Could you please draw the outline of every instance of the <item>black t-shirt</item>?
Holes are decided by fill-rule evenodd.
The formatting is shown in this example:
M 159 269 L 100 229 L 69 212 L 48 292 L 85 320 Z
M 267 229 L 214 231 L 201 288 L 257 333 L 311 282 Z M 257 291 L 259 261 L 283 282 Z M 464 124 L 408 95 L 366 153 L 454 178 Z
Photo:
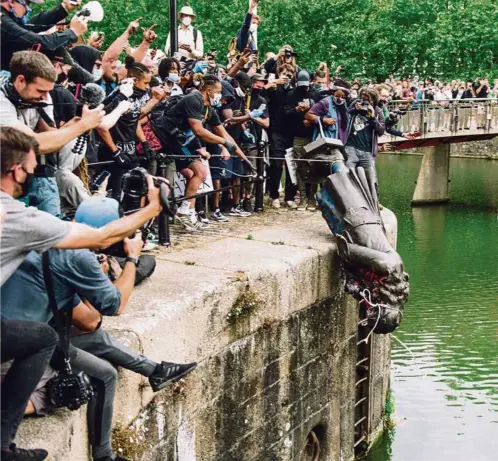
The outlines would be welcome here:
M 137 90 L 135 88 L 133 95 L 128 100 L 132 105 L 130 110 L 120 117 L 114 128 L 113 126 L 110 131 L 113 138 L 114 142 L 122 142 L 127 143 L 135 141 L 136 137 L 136 132 L 142 108 L 150 98 L 149 94 L 145 91 Z
M 165 111 L 164 116 L 164 123 L 167 129 L 178 128 L 185 133 L 190 130 L 189 119 L 195 119 L 201 121 L 203 125 L 218 126 L 222 124 L 215 110 L 210 106 L 205 106 L 202 96 L 200 92 L 195 91 L 183 97 L 170 109 Z
M 268 107 L 270 118 L 271 131 L 286 134 L 293 135 L 286 123 L 285 116 L 285 106 L 288 94 L 293 89 L 290 87 L 285 88 L 280 84 L 276 89 L 272 89 L 265 92 L 265 96 L 268 102 Z
M 374 127 L 366 116 L 358 114 L 354 118 L 352 128 L 347 141 L 346 146 L 352 146 L 359 150 L 366 152 L 372 152 L 372 143 Z
M 488 97 L 489 89 L 485 84 L 481 89 L 476 95 L 476 98 L 479 99 L 485 99 Z
M 288 94 L 285 107 L 285 112 L 286 122 L 293 133 L 294 137 L 311 138 L 313 133 L 313 128 L 304 126 L 305 112 L 297 112 L 296 107 L 301 103 L 306 103 L 311 107 L 314 103 L 318 101 L 317 92 L 313 92 L 304 87 L 297 87 Z

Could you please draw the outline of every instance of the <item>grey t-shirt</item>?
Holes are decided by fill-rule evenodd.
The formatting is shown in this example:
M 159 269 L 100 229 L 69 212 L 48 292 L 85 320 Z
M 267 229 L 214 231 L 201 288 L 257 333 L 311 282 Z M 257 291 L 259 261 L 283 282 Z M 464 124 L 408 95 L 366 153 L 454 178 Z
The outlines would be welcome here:
M 112 283 L 102 270 L 95 255 L 90 250 L 61 250 L 53 249 L 49 251 L 50 261 L 50 273 L 58 309 L 63 310 L 72 309 L 79 302 L 78 297 L 86 299 L 100 312 L 104 315 L 114 315 L 119 308 L 121 301 L 121 293 Z M 49 301 L 43 275 L 42 256 L 35 252 L 31 252 L 11 277 L 1 288 L 1 316 L 5 319 L 47 322 L 52 318 L 52 312 L 49 306 Z
M 61 241 L 70 233 L 71 223 L 62 221 L 48 213 L 29 207 L 0 190 L 0 207 L 6 214 L 2 228 L 0 249 L 1 281 L 0 286 L 4 284 L 20 265 L 30 251 L 45 251 Z

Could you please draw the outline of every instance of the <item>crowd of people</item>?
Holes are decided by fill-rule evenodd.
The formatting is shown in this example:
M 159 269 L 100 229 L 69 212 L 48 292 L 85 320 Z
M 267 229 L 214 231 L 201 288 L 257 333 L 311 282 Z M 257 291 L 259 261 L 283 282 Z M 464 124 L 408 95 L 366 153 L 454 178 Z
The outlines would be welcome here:
M 298 175 L 294 180 L 285 159 L 290 151 L 297 160 L 305 154 L 304 146 L 323 135 L 343 142 L 348 168 L 374 169 L 379 137 L 386 133 L 409 138 L 417 135 L 396 130 L 397 117 L 387 109 L 390 99 L 410 101 L 497 97 L 498 81 L 492 87 L 486 78 L 465 82 L 418 81 L 418 77 L 395 80 L 392 75 L 382 84 L 357 80 L 346 82 L 341 66 L 331 73 L 324 62 L 315 69 L 304 69 L 290 44 L 261 57 L 257 44 L 257 30 L 264 20 L 256 14 L 258 0 L 253 0 L 226 52 L 204 49 L 203 33 L 193 25 L 197 17 L 190 6 L 180 9 L 177 51 L 173 50 L 170 36 L 165 45 L 157 44 L 156 25 L 145 28 L 141 19 L 134 20 L 108 48 L 103 50 L 104 33 L 88 30 L 100 6 L 81 5 L 81 0 L 64 0 L 56 8 L 31 16 L 30 3 L 43 3 L 38 0 L 10 0 L 1 4 L 1 74 L 0 97 L 1 176 L 1 351 L 2 371 L 1 460 L 44 460 L 48 453 L 43 449 L 22 449 L 13 444 L 17 429 L 25 414 L 46 415 L 58 406 L 76 407 L 88 401 L 88 424 L 93 459 L 101 461 L 123 460 L 111 448 L 111 425 L 117 376 L 115 366 L 121 366 L 148 377 L 152 390 L 158 391 L 189 373 L 197 363 L 156 362 L 134 352 L 115 339 L 103 328 L 103 316 L 120 314 L 125 309 L 135 285 L 154 272 L 155 259 L 142 253 L 152 222 L 166 205 L 155 176 L 161 175 L 170 181 L 165 193 L 171 198 L 178 173 L 186 185 L 175 218 L 189 232 L 200 233 L 213 221 L 219 222 L 248 217 L 254 212 L 254 180 L 263 174 L 271 207 L 314 211 L 316 188 Z M 123 216 L 122 200 L 130 191 L 124 187 L 130 171 L 142 171 L 146 182 L 139 208 Z M 211 214 L 195 196 L 210 175 L 215 191 L 210 197 Z M 141 44 L 133 49 L 128 45 L 131 35 L 142 34 Z

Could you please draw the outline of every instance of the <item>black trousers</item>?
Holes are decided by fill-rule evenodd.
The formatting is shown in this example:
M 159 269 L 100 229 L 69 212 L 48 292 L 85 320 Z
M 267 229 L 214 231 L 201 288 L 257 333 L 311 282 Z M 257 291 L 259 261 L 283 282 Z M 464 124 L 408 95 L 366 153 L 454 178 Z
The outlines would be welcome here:
M 1 319 L 1 363 L 14 359 L 13 363 L 6 375 L 1 387 L 1 448 L 6 449 L 14 439 L 30 396 L 35 389 L 43 374 L 51 358 L 56 345 L 58 341 L 58 337 L 54 329 L 47 324 L 27 321 Z
M 271 198 L 274 200 L 279 198 L 279 187 L 284 167 L 286 172 L 285 187 L 285 201 L 289 201 L 294 200 L 297 190 L 297 186 L 292 184 L 287 167 L 284 160 L 282 160 L 285 156 L 287 149 L 293 146 L 293 137 L 283 133 L 277 132 L 271 132 L 270 137 L 270 166 L 267 171 L 268 175 L 268 192 Z

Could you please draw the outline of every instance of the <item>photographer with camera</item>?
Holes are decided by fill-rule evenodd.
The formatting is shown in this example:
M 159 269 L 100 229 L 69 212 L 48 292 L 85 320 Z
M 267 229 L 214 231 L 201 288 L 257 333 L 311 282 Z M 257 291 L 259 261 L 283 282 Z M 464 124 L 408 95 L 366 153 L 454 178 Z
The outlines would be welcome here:
M 0 132 L 0 145 L 2 150 L 0 203 L 6 214 L 2 230 L 2 244 L 0 248 L 1 266 L 1 286 L 5 284 L 20 265 L 28 254 L 37 255 L 34 251 L 45 251 L 49 248 L 105 248 L 129 235 L 160 212 L 159 191 L 154 185 L 152 178 L 148 178 L 149 184 L 148 205 L 137 213 L 109 224 L 99 229 L 94 229 L 86 225 L 64 222 L 44 212 L 31 208 L 26 208 L 24 204 L 15 199 L 25 194 L 32 179 L 37 164 L 35 155 L 38 149 L 38 142 L 32 137 L 11 127 L 1 127 Z M 13 359 L 15 365 L 8 374 L 2 388 L 2 457 L 6 460 L 44 460 L 47 452 L 43 450 L 20 450 L 11 445 L 28 399 L 35 387 L 52 353 L 55 343 L 53 330 L 33 322 L 4 320 L 6 310 L 2 304 L 2 361 Z M 9 308 L 21 310 L 24 306 L 9 303 Z M 29 367 L 29 373 L 25 371 L 25 367 Z M 29 305 L 34 299 L 29 299 Z
M 272 74 L 275 76 L 281 77 L 279 69 L 284 65 L 288 65 L 294 67 L 294 74 L 299 71 L 296 61 L 296 54 L 293 49 L 291 45 L 285 45 L 280 49 L 278 54 L 274 57 L 270 57 L 264 64 L 264 68 L 266 75 L 270 76 Z
M 148 186 L 147 205 L 139 211 L 107 225 L 98 230 L 81 224 L 62 221 L 47 213 L 25 205 L 16 199 L 26 195 L 37 165 L 36 156 L 38 144 L 34 138 L 10 127 L 1 127 L 0 132 L 0 143 L 2 151 L 0 197 L 0 203 L 6 214 L 2 235 L 2 244 L 0 248 L 1 265 L 1 283 L 5 283 L 30 251 L 44 251 L 52 247 L 62 249 L 79 248 L 102 249 L 122 240 L 159 214 L 161 210 L 160 191 L 155 185 L 152 177 L 146 177 Z
M 2 318 L 9 320 L 22 320 L 29 319 L 47 323 L 53 317 L 59 334 L 62 334 L 55 311 L 66 312 L 79 304 L 79 299 L 83 299 L 104 315 L 118 315 L 124 310 L 133 290 L 137 268 L 143 244 L 142 235 L 138 234 L 132 239 L 126 238 L 121 249 L 127 257 L 122 273 L 113 284 L 103 271 L 95 255 L 88 250 L 51 250 L 42 256 L 32 251 L 1 288 Z M 74 409 L 89 401 L 88 413 L 93 458 L 100 461 L 123 460 L 112 452 L 110 440 L 113 406 L 117 375 L 113 367 L 89 353 L 68 345 L 65 353 L 69 359 L 70 368 L 66 365 L 62 366 L 53 360 L 54 366 L 61 371 L 51 392 L 53 404 Z M 84 202 L 78 209 L 75 216 L 76 222 L 103 229 L 121 221 L 118 202 L 111 199 L 95 197 Z M 195 364 L 182 365 L 169 363 L 155 366 L 149 375 L 156 390 L 189 371 Z M 92 384 L 95 390 L 93 398 Z
M 40 154 L 49 154 L 56 153 L 67 143 L 100 124 L 103 119 L 104 112 L 98 107 L 92 111 L 85 107 L 81 116 L 73 119 L 58 130 L 53 121 L 53 107 L 50 95 L 58 78 L 57 73 L 47 56 L 33 51 L 21 51 L 14 54 L 10 65 L 11 79 L 0 88 L 0 125 L 13 127 L 35 137 L 39 144 Z M 28 200 L 34 205 L 54 215 L 60 215 L 60 206 L 57 185 L 53 177 L 57 167 L 57 157 L 53 155 L 41 155 L 38 162 L 39 166 L 35 173 L 34 179 L 30 185 Z
M 69 24 L 69 29 L 59 32 L 44 34 L 39 33 L 49 30 L 60 21 L 65 19 L 69 13 L 71 13 L 81 6 L 81 0 L 74 1 L 65 0 L 54 9 L 42 12 L 30 18 L 31 12 L 30 3 L 43 4 L 42 0 L 13 0 L 1 2 L 1 70 L 8 70 L 14 52 L 31 49 L 36 45 L 40 46 L 41 51 L 53 51 L 66 46 L 77 41 L 78 37 L 83 36 L 87 30 L 88 24 L 88 19 L 81 16 L 74 15 Z
M 378 151 L 378 138 L 384 134 L 385 130 L 385 121 L 383 113 L 381 109 L 378 105 L 379 95 L 375 89 L 361 89 L 359 98 L 353 102 L 349 109 L 350 119 L 348 129 L 348 135 L 345 147 L 347 158 L 346 163 L 349 169 L 354 169 L 358 166 L 363 167 L 366 171 L 370 168 L 374 169 L 374 160 Z

